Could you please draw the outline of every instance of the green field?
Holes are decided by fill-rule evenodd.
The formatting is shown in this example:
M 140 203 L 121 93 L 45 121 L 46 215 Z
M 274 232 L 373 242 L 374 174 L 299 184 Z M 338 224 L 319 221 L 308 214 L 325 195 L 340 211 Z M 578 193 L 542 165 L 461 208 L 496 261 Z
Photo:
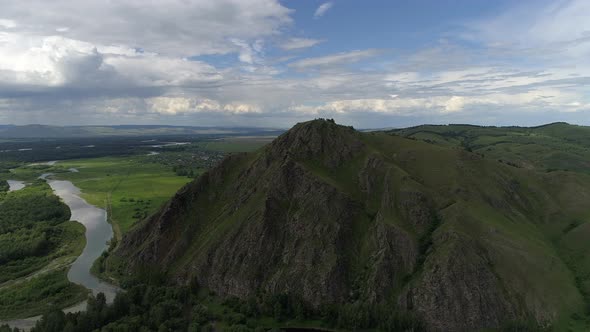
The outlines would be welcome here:
M 146 162 L 146 157 L 111 157 L 64 161 L 56 164 L 63 169 L 76 168 L 78 172 L 57 173 L 56 178 L 72 181 L 82 192 L 82 197 L 95 206 L 106 208 L 108 212 L 110 221 L 113 225 L 117 238 L 129 230 L 135 222 L 156 212 L 167 200 L 171 198 L 178 189 L 191 180 L 186 177 L 176 176 L 169 168 L 159 164 Z

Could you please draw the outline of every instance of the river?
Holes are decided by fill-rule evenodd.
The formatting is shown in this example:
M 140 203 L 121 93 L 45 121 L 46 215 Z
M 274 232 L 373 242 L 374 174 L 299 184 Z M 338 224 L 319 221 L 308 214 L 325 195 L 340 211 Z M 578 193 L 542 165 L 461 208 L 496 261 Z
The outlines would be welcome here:
M 90 273 L 90 269 L 92 265 L 108 247 L 108 242 L 113 236 L 112 226 L 107 222 L 107 215 L 106 211 L 89 204 L 85 200 L 80 197 L 80 190 L 69 181 L 57 180 L 47 180 L 56 195 L 60 197 L 69 207 L 71 211 L 71 219 L 79 222 L 85 226 L 86 230 L 86 246 L 81 254 L 72 265 L 68 273 L 68 278 L 71 282 L 79 284 L 93 291 L 95 295 L 100 292 L 104 293 L 108 302 L 111 303 L 119 289 L 116 287 L 99 279 Z
M 7 180 L 7 182 L 9 186 L 9 192 L 19 190 L 25 187 L 26 185 L 24 181 L 12 180 Z
M 71 266 L 67 276 L 70 281 L 83 286 L 92 291 L 95 295 L 100 292 L 104 293 L 108 303 L 112 302 L 116 294 L 120 289 L 115 286 L 100 280 L 89 272 L 93 263 L 108 247 L 108 242 L 113 236 L 112 226 L 107 222 L 107 214 L 105 210 L 89 204 L 84 199 L 80 197 L 81 191 L 69 181 L 59 180 L 54 180 L 49 178 L 51 174 L 45 174 L 40 177 L 46 180 L 56 195 L 60 197 L 71 210 L 71 219 L 79 222 L 85 226 L 86 245 L 82 253 Z M 0 322 L 0 325 L 5 324 L 22 329 L 28 330 L 35 325 L 36 321 L 40 319 L 40 316 Z M 63 312 L 71 312 L 86 310 L 86 301 L 69 308 L 65 308 Z

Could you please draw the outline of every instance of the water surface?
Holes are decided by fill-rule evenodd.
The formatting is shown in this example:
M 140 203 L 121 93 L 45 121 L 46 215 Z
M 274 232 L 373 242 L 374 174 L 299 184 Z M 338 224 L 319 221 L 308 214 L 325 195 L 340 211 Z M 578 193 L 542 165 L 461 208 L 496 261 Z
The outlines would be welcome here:
M 16 191 L 24 188 L 26 185 L 24 181 L 12 180 L 7 180 L 7 182 L 9 185 L 9 192 L 14 191 Z
M 56 195 L 60 197 L 69 207 L 71 211 L 71 219 L 79 222 L 85 226 L 86 230 L 86 246 L 81 254 L 72 265 L 68 273 L 68 279 L 72 282 L 83 286 L 91 290 L 95 295 L 100 292 L 104 293 L 108 303 L 112 302 L 119 288 L 100 280 L 90 273 L 90 269 L 94 263 L 108 247 L 108 242 L 113 236 L 112 226 L 107 222 L 107 215 L 106 211 L 89 204 L 85 200 L 80 197 L 80 190 L 69 181 L 57 180 L 46 180 Z

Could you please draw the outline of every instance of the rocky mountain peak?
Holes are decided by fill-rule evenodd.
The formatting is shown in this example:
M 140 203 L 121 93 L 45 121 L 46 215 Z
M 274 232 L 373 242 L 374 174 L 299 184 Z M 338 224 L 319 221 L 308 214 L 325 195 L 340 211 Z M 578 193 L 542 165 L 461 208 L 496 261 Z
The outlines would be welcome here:
M 288 157 L 298 160 L 320 159 L 325 166 L 330 167 L 337 167 L 343 162 L 350 159 L 363 150 L 364 145 L 361 140 L 359 133 L 351 127 L 339 125 L 330 119 L 318 119 L 310 121 L 299 123 L 282 135 L 269 146 L 269 157 L 274 159 L 279 156 Z

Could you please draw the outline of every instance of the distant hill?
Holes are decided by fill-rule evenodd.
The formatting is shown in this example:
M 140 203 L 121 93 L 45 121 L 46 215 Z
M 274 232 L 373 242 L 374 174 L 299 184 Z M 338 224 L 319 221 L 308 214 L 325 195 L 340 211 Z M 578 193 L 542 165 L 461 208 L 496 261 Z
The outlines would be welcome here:
M 64 138 L 87 137 L 126 136 L 146 136 L 153 135 L 157 136 L 178 135 L 228 134 L 278 132 L 282 132 L 282 130 L 265 128 L 209 127 L 174 126 L 146 125 L 128 125 L 106 126 L 65 126 L 29 125 L 18 126 L 6 125 L 0 125 L 0 138 Z
M 269 295 L 298 299 L 317 312 L 333 308 L 342 319 L 354 319 L 368 326 L 367 316 L 384 322 L 392 317 L 413 317 L 423 322 L 429 331 L 471 331 L 514 327 L 507 330 L 587 330 L 590 305 L 590 214 L 590 177 L 581 163 L 588 149 L 588 128 L 557 124 L 534 128 L 494 128 L 460 125 L 419 127 L 393 131 L 362 133 L 324 119 L 299 124 L 262 149 L 254 153 L 236 154 L 179 191 L 170 202 L 127 234 L 108 260 L 108 269 L 123 275 L 146 268 L 163 271 L 174 283 L 198 284 L 223 297 L 247 300 Z M 561 154 L 566 157 L 567 167 L 581 172 L 546 170 L 557 165 Z M 375 316 L 371 309 L 388 308 Z
M 572 125 L 560 122 L 536 127 L 487 127 L 455 124 L 451 125 L 426 125 L 409 128 L 393 130 L 389 133 L 397 134 L 408 138 L 415 139 L 442 146 L 457 146 L 484 155 L 489 158 L 511 163 L 513 166 L 544 171 L 564 170 L 579 171 L 590 174 L 590 127 Z

